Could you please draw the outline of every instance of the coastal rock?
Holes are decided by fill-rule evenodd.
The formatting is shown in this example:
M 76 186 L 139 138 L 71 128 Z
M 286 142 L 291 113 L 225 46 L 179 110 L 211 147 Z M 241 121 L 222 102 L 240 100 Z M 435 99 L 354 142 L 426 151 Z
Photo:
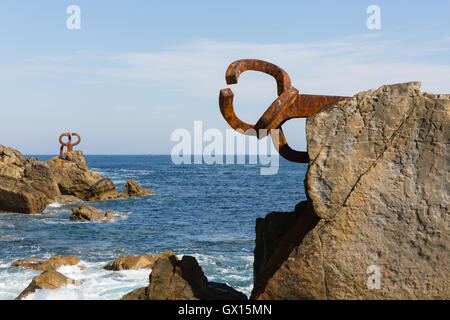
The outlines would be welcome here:
M 191 256 L 185 256 L 180 260 L 171 251 L 167 251 L 154 257 L 159 257 L 154 263 L 152 271 L 149 278 L 149 286 L 136 289 L 123 296 L 120 300 L 246 300 L 247 298 L 244 294 L 223 283 L 209 282 L 204 275 L 202 270 L 195 258 Z
M 195 257 L 184 255 L 180 261 L 174 254 L 170 256 L 158 259 L 154 264 L 152 271 L 150 275 L 148 290 L 148 296 L 149 300 L 193 300 L 202 299 L 206 296 L 207 280 Z
M 305 206 L 311 206 L 318 221 L 304 237 L 292 242 L 293 248 L 286 258 L 281 260 L 268 278 L 256 284 L 251 298 L 258 299 L 450 299 L 449 287 L 450 275 L 448 262 L 450 241 L 448 232 L 449 216 L 448 191 L 450 187 L 448 177 L 450 105 L 450 96 L 420 92 L 420 82 L 386 86 L 360 93 L 348 101 L 329 105 L 307 120 L 306 129 L 310 162 L 305 181 L 305 188 L 308 199 Z M 265 236 L 260 227 L 256 238 Z M 283 226 L 292 219 L 281 218 Z M 265 265 L 257 265 L 254 269 L 263 270 Z M 280 229 L 280 233 L 289 233 L 294 227 L 286 231 Z
M 72 204 L 80 201 L 80 199 L 74 196 L 68 195 L 58 195 L 60 196 L 56 196 L 54 200 L 58 203 L 61 204 Z
M 148 298 L 147 287 L 141 287 L 143 288 L 138 288 L 124 295 L 120 300 L 149 300 Z
M 36 160 L 34 161 L 30 161 L 25 165 L 23 181 L 24 182 L 33 188 L 42 192 L 46 195 L 48 199 L 53 199 L 61 195 L 58 185 L 50 169 L 50 166 L 45 162 Z
M 1 175 L 18 179 L 22 178 L 24 173 L 24 164 L 26 163 L 26 159 L 20 152 L 15 149 L 1 145 L 0 146 L 0 175 Z
M 33 188 L 17 178 L 6 176 L 0 176 L 0 210 L 3 211 L 15 212 L 28 214 L 42 212 L 50 202 L 47 196 L 43 192 Z
M 103 178 L 90 187 L 86 199 L 89 201 L 96 201 L 111 200 L 120 198 L 121 196 L 120 192 L 116 188 L 115 184 L 108 178 Z
M 155 194 L 151 190 L 143 188 L 135 181 L 131 179 L 129 179 L 126 183 L 123 192 L 123 197 L 136 197 L 145 195 L 150 194 Z
M 85 204 L 82 204 L 81 206 L 74 208 L 72 208 L 72 215 L 70 216 L 70 220 L 91 221 L 99 221 L 104 219 L 105 218 L 105 214 L 106 213 L 101 210 Z
M 90 188 L 103 178 L 98 174 L 89 170 L 83 164 L 85 164 L 84 157 L 81 150 L 67 152 L 67 158 L 70 159 L 72 158 L 71 152 L 78 154 L 75 158 L 78 162 L 72 162 L 64 159 L 60 159 L 57 157 L 50 159 L 47 162 L 58 185 L 61 194 L 66 195 L 71 195 L 81 199 L 87 198 L 90 193 Z M 83 160 L 80 164 L 80 158 L 83 157 Z
M 208 282 L 207 290 L 206 293 L 205 300 L 248 300 L 247 296 L 224 283 L 212 282 Z
M 81 261 L 77 257 L 73 256 L 52 256 L 51 258 L 47 259 L 30 258 L 15 260 L 11 265 L 11 267 L 21 267 L 36 270 L 48 271 L 52 270 L 56 270 L 62 266 L 71 266 L 76 265 Z
M 16 299 L 17 300 L 23 299 L 30 294 L 35 292 L 36 290 L 43 289 L 56 289 L 62 286 L 67 285 L 74 285 L 78 286 L 81 285 L 81 282 L 76 280 L 71 279 L 56 271 L 51 270 L 49 271 L 45 271 L 39 275 L 33 278 L 33 279 L 26 289 L 24 289 Z
M 148 254 L 140 255 L 137 254 L 128 256 L 121 256 L 106 265 L 103 269 L 109 270 L 113 270 L 117 271 L 122 270 L 134 270 L 144 268 L 152 269 L 154 264 L 158 258 L 166 258 L 170 256 L 174 255 L 174 253 L 170 251 L 166 251 L 160 254 L 152 255 L 146 255 Z

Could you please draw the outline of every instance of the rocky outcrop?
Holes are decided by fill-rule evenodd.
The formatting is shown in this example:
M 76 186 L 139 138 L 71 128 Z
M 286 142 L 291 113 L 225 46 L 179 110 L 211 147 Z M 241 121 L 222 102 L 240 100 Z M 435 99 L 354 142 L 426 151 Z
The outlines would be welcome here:
M 150 194 L 154 194 L 154 192 L 148 189 L 146 189 L 142 187 L 135 181 L 131 179 L 129 179 L 126 183 L 124 187 L 123 193 L 123 197 L 137 197 L 146 195 Z
M 423 93 L 418 82 L 386 86 L 358 94 L 348 101 L 327 106 L 315 115 L 307 119 L 306 131 L 310 162 L 305 181 L 305 189 L 308 199 L 302 206 L 309 216 L 315 216 L 317 220 L 309 225 L 312 229 L 292 242 L 276 240 L 289 233 L 295 234 L 293 223 L 303 225 L 299 221 L 304 214 L 294 217 L 298 213 L 269 216 L 257 223 L 257 242 L 255 250 L 255 286 L 251 297 L 255 299 L 450 299 L 449 272 L 448 192 L 450 188 L 448 179 L 450 104 L 450 96 Z M 284 257 L 272 258 L 287 243 L 294 248 Z M 267 231 L 270 225 L 280 225 L 279 231 Z M 271 258 L 274 264 L 267 263 Z
M 61 287 L 65 285 L 74 285 L 78 286 L 81 285 L 81 282 L 76 280 L 71 279 L 56 271 L 51 270 L 49 271 L 45 271 L 39 275 L 33 278 L 33 279 L 26 289 L 24 289 L 16 299 L 17 301 L 26 297 L 30 294 L 35 292 L 36 290 L 43 289 L 56 289 Z
M 108 178 L 105 178 L 100 180 L 90 187 L 89 191 L 86 197 L 87 201 L 96 201 L 111 200 L 120 198 L 121 196 L 120 192 L 116 188 L 115 184 Z
M 246 299 L 245 295 L 224 284 L 217 283 L 208 281 L 197 261 L 194 257 L 184 255 L 180 261 L 174 253 L 159 258 L 154 264 L 149 279 L 149 286 L 142 288 L 138 288 L 123 296 L 121 300 L 218 300 L 222 299 L 227 300 L 239 300 Z
M 0 176 L 0 211 L 6 211 L 22 213 L 35 213 L 42 212 L 50 202 L 47 196 L 43 192 L 33 188 L 17 178 L 6 176 Z
M 146 255 L 148 254 L 140 255 L 137 254 L 128 256 L 121 256 L 106 265 L 103 269 L 109 270 L 113 270 L 117 271 L 124 270 L 133 270 L 145 268 L 152 269 L 154 264 L 159 258 L 163 258 L 168 257 L 175 254 L 170 251 L 166 251 L 160 254 L 152 255 Z
M 31 258 L 21 259 L 14 261 L 11 265 L 11 267 L 21 267 L 36 270 L 48 271 L 52 270 L 56 270 L 62 266 L 71 266 L 76 265 L 81 262 L 77 257 L 73 256 L 52 256 L 51 258 L 47 259 Z
M 115 212 L 110 210 L 109 209 L 106 213 L 99 209 L 93 207 L 83 203 L 80 207 L 72 208 L 72 215 L 70 216 L 70 220 L 79 221 L 99 221 L 110 222 L 114 221 Z
M 0 145 L 0 211 L 27 213 L 41 213 L 49 203 L 57 201 L 63 203 L 72 203 L 78 199 L 93 201 L 99 201 L 117 199 L 123 197 L 109 178 L 103 178 L 98 174 L 89 170 L 82 151 L 77 150 L 66 153 L 66 159 L 53 158 L 46 161 L 40 161 L 35 158 L 25 157 L 17 150 Z M 152 192 L 142 188 L 133 181 L 126 184 L 126 196 L 139 196 Z

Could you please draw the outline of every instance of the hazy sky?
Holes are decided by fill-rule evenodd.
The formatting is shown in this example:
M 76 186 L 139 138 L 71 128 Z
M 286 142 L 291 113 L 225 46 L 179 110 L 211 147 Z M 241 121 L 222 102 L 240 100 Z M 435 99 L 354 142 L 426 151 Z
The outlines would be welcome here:
M 293 85 L 302 92 L 316 94 L 351 95 L 385 84 L 420 80 L 424 91 L 450 94 L 450 1 L 298 1 L 88 1 L 32 1 L 2 0 L 0 4 L 0 144 L 14 147 L 27 154 L 56 154 L 59 150 L 58 135 L 67 131 L 79 132 L 83 139 L 78 148 L 90 154 L 167 154 L 176 143 L 170 140 L 171 133 L 178 128 L 193 129 L 194 120 L 203 120 L 203 127 L 225 130 L 228 126 L 218 110 L 218 91 L 227 86 L 223 75 L 230 62 L 243 58 L 256 58 L 273 62 L 286 70 L 291 77 Z M 236 112 L 242 120 L 254 123 L 276 97 L 276 85 L 271 77 L 252 72 L 242 74 L 239 84 L 231 86 L 235 94 Z M 305 149 L 304 120 L 290 120 L 284 127 L 289 144 L 298 149 Z M 69 30 L 66 26 L 68 5 L 78 5 L 81 10 L 81 30 Z M 381 30 L 368 30 L 366 8 L 374 4 L 381 8 Z

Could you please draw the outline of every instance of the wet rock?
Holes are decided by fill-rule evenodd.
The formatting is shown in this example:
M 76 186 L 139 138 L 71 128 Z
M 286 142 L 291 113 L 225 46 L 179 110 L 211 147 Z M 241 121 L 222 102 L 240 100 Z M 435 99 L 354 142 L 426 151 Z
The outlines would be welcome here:
M 90 187 L 89 191 L 86 197 L 87 201 L 96 201 L 111 200 L 121 198 L 121 194 L 116 188 L 115 184 L 108 178 L 105 178 L 100 180 L 96 183 Z
M 121 256 L 106 265 L 104 269 L 117 271 L 122 270 L 133 270 L 137 269 L 146 268 L 151 269 L 158 258 L 165 258 L 174 255 L 171 251 L 167 251 L 162 253 L 154 255 L 138 255 L 138 254 L 127 256 Z
M 84 204 L 80 206 L 72 209 L 72 214 L 70 217 L 71 220 L 90 221 L 99 221 L 104 219 L 105 218 L 105 214 L 106 213 L 101 210 L 85 204 Z
M 155 194 L 151 190 L 143 188 L 135 181 L 131 179 L 129 179 L 126 183 L 123 192 L 123 197 L 136 197 L 145 195 L 150 194 Z
M 76 265 L 81 261 L 77 257 L 73 256 L 52 256 L 51 258 L 47 259 L 31 258 L 21 259 L 14 261 L 11 265 L 11 267 L 21 267 L 36 270 L 40 270 L 44 271 L 55 270 L 62 266 L 71 266 Z
M 205 300 L 248 300 L 247 296 L 224 283 L 212 282 L 208 282 L 207 290 Z
M 445 147 L 449 145 L 450 100 L 448 95 L 437 95 L 421 92 L 419 82 L 386 86 L 357 94 L 350 101 L 329 105 L 307 120 L 306 129 L 310 163 L 306 176 L 305 187 L 309 203 L 318 219 L 317 223 L 294 247 L 286 258 L 252 296 L 256 299 L 449 299 L 450 269 L 448 262 L 450 238 L 447 229 L 449 222 L 447 192 L 450 186 L 447 178 L 449 154 Z
M 49 271 L 45 271 L 39 275 L 33 278 L 33 279 L 26 289 L 25 288 L 15 300 L 19 300 L 24 298 L 40 289 L 56 289 L 61 287 L 65 285 L 74 285 L 78 286 L 83 284 L 79 281 L 71 279 L 56 271 L 51 270 Z
M 148 298 L 147 287 L 141 287 L 143 288 L 138 288 L 124 295 L 120 300 L 149 300 Z
M 68 204 L 72 204 L 80 201 L 80 199 L 74 196 L 68 195 L 62 195 L 55 197 L 54 201 L 60 204 L 64 204 L 62 205 Z
M 23 213 L 35 213 L 42 212 L 51 201 L 48 198 L 43 192 L 33 188 L 20 180 L 12 177 L 4 176 L 0 176 L 0 210 L 3 211 Z

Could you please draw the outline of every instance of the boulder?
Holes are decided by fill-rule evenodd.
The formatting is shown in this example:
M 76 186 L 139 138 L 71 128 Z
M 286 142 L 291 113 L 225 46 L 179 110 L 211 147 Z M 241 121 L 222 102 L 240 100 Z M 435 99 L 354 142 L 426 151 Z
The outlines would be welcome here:
M 121 194 L 116 188 L 115 184 L 108 178 L 103 178 L 90 187 L 87 195 L 86 196 L 86 200 L 91 201 L 96 201 L 111 200 L 121 198 Z
M 166 251 L 160 254 L 152 255 L 146 255 L 148 254 L 140 255 L 137 254 L 124 257 L 123 255 L 119 257 L 105 266 L 104 269 L 109 270 L 113 270 L 117 271 L 122 270 L 134 270 L 144 268 L 152 269 L 154 264 L 158 258 L 162 258 L 169 257 L 175 254 L 170 251 Z
M 45 271 L 39 275 L 33 278 L 33 279 L 26 289 L 24 289 L 16 299 L 17 300 L 23 299 L 30 294 L 35 292 L 36 290 L 43 289 L 56 289 L 68 284 L 72 285 L 76 285 L 78 286 L 83 284 L 79 281 L 71 279 L 56 271 L 51 270 L 49 271 Z
M 252 293 L 253 299 L 449 299 L 450 267 L 448 263 L 450 238 L 448 230 L 449 218 L 448 192 L 450 188 L 448 178 L 450 105 L 450 96 L 425 93 L 420 90 L 420 82 L 385 86 L 357 94 L 351 100 L 329 105 L 306 121 L 308 152 L 310 161 L 305 180 L 305 190 L 308 199 L 302 209 L 311 208 L 307 215 L 315 215 L 318 222 L 304 223 L 312 229 L 291 242 L 282 241 L 269 251 L 276 252 L 288 244 L 293 247 L 285 259 L 279 256 L 272 270 L 266 272 L 266 278 L 255 278 L 255 287 Z M 291 228 L 285 226 L 293 221 L 288 215 L 279 215 L 280 234 L 295 234 L 304 212 Z M 266 259 L 255 259 L 255 270 L 264 273 Z M 260 223 L 256 237 L 266 237 Z M 260 243 L 270 242 L 270 234 L 268 239 L 259 239 Z M 273 217 L 266 217 L 268 226 Z
M 37 213 L 42 212 L 51 201 L 45 194 L 45 193 L 34 188 L 28 185 L 19 179 L 7 176 L 0 176 L 0 210 L 3 211 L 23 213 Z
M 48 271 L 51 270 L 57 270 L 59 267 L 68 265 L 69 266 L 77 265 L 81 261 L 77 257 L 73 256 L 52 256 L 51 258 L 47 259 L 31 258 L 21 259 L 14 261 L 11 265 L 11 267 L 21 267 L 36 270 Z
M 152 271 L 149 278 L 149 286 L 135 289 L 123 296 L 120 300 L 246 300 L 247 298 L 244 294 L 223 283 L 211 282 L 209 283 L 197 261 L 194 257 L 185 255 L 180 261 L 176 255 L 169 251 L 153 256 L 158 258 L 154 263 Z
M 72 215 L 70 216 L 70 220 L 91 221 L 99 221 L 104 219 L 105 218 L 105 214 L 106 213 L 101 210 L 85 204 L 82 204 L 81 206 L 74 208 L 72 208 Z
M 84 157 L 81 150 L 67 152 L 67 158 L 70 159 L 74 158 L 71 154 L 72 152 L 78 154 L 75 158 L 77 162 L 73 162 L 64 159 L 60 159 L 57 157 L 47 160 L 47 162 L 60 190 L 61 194 L 74 196 L 80 199 L 84 199 L 88 197 L 91 187 L 102 179 L 100 175 L 87 169 L 87 166 L 82 165 L 85 164 Z M 80 163 L 81 156 L 83 161 Z
M 123 192 L 123 197 L 136 197 L 150 194 L 154 194 L 154 192 L 148 189 L 146 189 L 142 187 L 135 181 L 131 179 L 129 179 L 126 183 Z

